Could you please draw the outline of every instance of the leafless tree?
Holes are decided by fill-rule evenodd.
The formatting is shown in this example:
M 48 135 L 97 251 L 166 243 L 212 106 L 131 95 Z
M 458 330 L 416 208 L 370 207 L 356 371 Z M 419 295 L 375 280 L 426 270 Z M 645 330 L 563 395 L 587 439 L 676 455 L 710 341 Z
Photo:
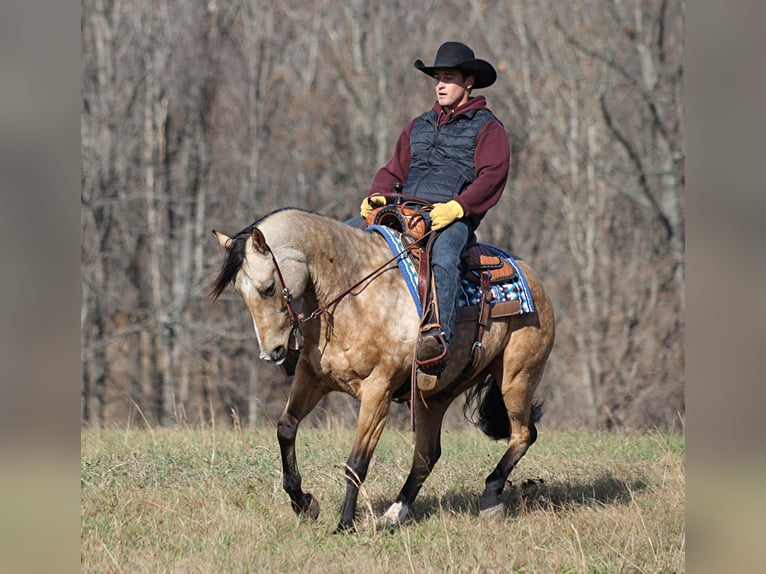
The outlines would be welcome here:
M 234 232 L 275 208 L 297 205 L 343 219 L 353 215 L 376 170 L 386 161 L 405 122 L 431 105 L 434 97 L 429 79 L 411 68 L 415 58 L 430 60 L 441 41 L 460 38 L 497 66 L 499 81 L 485 92 L 491 108 L 504 121 L 512 150 L 512 168 L 506 193 L 479 229 L 479 237 L 530 260 L 543 277 L 556 303 L 559 334 L 543 389 L 551 424 L 603 427 L 670 426 L 683 411 L 684 247 L 683 0 L 593 0 L 569 3 L 531 3 L 520 0 L 387 2 L 310 0 L 212 0 L 203 4 L 170 0 L 82 0 L 82 419 L 84 424 L 132 421 L 166 425 L 234 417 L 251 426 L 276 417 L 287 391 L 285 378 L 258 360 L 252 329 L 242 304 L 231 292 L 211 306 L 206 293 L 222 256 L 208 232 L 212 227 Z M 330 397 L 325 406 L 342 422 L 354 418 L 350 402 Z

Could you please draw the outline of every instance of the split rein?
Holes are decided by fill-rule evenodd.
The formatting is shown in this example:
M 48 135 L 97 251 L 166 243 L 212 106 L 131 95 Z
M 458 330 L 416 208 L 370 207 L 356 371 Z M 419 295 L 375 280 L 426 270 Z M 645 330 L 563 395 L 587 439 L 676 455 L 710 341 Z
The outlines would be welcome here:
M 286 283 L 273 251 L 268 244 L 264 245 L 269 252 L 281 286 L 281 294 L 286 304 L 288 313 L 292 322 L 292 332 L 289 345 L 293 350 L 299 350 L 303 345 L 303 338 L 300 328 L 301 323 L 318 318 L 361 285 L 382 273 L 392 263 L 401 257 L 435 232 L 429 229 L 421 239 L 408 245 L 387 261 L 357 282 L 342 292 L 328 303 L 317 308 L 307 316 L 302 313 L 297 313 L 293 306 L 294 298 Z

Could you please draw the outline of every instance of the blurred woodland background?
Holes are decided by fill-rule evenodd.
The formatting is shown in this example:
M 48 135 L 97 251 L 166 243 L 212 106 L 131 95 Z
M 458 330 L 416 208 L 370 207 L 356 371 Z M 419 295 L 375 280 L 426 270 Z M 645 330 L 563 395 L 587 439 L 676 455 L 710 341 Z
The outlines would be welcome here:
M 241 299 L 231 290 L 213 305 L 207 295 L 224 257 L 210 229 L 234 233 L 274 209 L 295 205 L 342 220 L 354 215 L 377 169 L 388 160 L 405 122 L 433 105 L 432 81 L 411 66 L 418 57 L 430 64 L 441 41 L 460 40 L 497 67 L 498 82 L 480 92 L 505 124 L 512 150 L 511 174 L 504 196 L 479 228 L 479 238 L 525 258 L 537 269 L 554 301 L 558 323 L 556 344 L 538 395 L 546 401 L 545 426 L 597 428 L 672 428 L 684 424 L 685 251 L 683 58 L 684 2 L 679 0 L 602 0 L 559 2 L 524 0 L 204 0 L 82 0 L 82 309 L 82 425 L 170 425 L 215 422 L 252 428 L 275 421 L 287 396 L 290 381 L 273 366 L 259 360 L 251 319 Z M 356 422 L 356 401 L 336 393 L 323 400 L 312 421 Z M 407 408 L 393 408 L 390 424 L 407 424 Z M 461 410 L 452 408 L 447 424 L 462 425 Z

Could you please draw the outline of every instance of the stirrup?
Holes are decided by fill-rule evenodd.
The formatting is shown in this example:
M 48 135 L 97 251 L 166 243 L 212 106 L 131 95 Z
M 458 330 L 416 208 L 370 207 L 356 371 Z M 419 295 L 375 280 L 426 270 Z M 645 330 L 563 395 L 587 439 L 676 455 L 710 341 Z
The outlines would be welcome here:
M 415 361 L 420 370 L 427 374 L 434 375 L 440 375 L 446 363 L 449 351 L 449 347 L 439 324 L 437 323 L 430 323 L 422 326 L 417 345 Z

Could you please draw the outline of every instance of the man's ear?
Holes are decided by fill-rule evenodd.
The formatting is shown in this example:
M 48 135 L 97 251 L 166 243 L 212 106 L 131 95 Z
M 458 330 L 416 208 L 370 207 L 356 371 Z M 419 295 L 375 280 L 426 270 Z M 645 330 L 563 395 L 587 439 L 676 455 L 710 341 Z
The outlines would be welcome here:
M 476 79 L 474 75 L 468 75 L 466 76 L 465 81 L 465 85 L 466 89 L 472 89 L 472 88 L 475 83 Z

